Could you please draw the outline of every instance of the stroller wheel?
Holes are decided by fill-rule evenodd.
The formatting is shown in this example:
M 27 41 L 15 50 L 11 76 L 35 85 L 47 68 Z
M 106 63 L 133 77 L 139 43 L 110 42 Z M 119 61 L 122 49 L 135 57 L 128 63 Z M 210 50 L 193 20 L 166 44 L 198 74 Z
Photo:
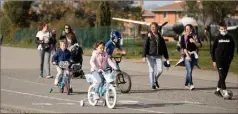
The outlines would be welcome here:
M 81 79 L 86 79 L 85 75 L 83 71 L 84 70 L 81 70 L 80 75 Z
M 64 92 L 64 88 L 60 88 L 60 92 L 63 93 Z

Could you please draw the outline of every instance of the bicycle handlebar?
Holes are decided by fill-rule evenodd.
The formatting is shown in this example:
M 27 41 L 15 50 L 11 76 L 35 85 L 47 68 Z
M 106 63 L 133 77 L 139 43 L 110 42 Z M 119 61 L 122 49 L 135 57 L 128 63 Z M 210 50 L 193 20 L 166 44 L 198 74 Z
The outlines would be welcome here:
M 111 59 L 112 58 L 117 62 L 115 63 L 120 63 L 122 59 L 123 56 L 125 56 L 125 54 L 122 54 L 118 57 L 113 57 L 112 55 Z

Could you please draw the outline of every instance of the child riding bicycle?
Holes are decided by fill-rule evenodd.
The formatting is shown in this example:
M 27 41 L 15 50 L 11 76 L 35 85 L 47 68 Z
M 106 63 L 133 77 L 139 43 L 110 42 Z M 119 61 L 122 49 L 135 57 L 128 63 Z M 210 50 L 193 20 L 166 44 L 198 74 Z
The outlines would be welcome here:
M 106 52 L 109 57 L 111 57 L 115 48 L 117 48 L 120 50 L 118 51 L 119 53 L 124 55 L 126 52 L 122 49 L 121 48 L 120 42 L 121 38 L 121 36 L 120 32 L 116 31 L 112 31 L 110 35 L 110 40 L 107 42 L 105 48 L 106 46 Z
M 104 42 L 103 41 L 99 41 L 95 43 L 93 47 L 94 49 L 92 53 L 91 60 L 90 58 L 91 71 L 94 78 L 96 80 L 94 88 L 95 95 L 94 96 L 94 100 L 100 99 L 99 98 L 99 94 L 98 96 L 99 91 L 99 87 L 102 86 L 103 86 L 103 78 L 101 70 L 105 70 L 108 64 L 109 65 L 114 69 L 117 69 L 116 64 L 112 61 L 104 50 L 105 46 Z
M 70 51 L 66 48 L 66 44 L 65 40 L 62 40 L 58 43 L 60 43 L 60 49 L 58 49 L 55 53 L 52 58 L 52 61 L 53 65 L 56 65 L 57 72 L 58 72 L 55 79 L 54 84 L 55 85 L 57 86 L 59 81 L 60 77 L 62 74 L 63 73 L 61 68 L 59 67 L 59 63 L 62 61 L 68 61 L 70 63 L 72 59 L 71 59 L 72 57 Z M 66 73 L 69 77 L 69 71 L 70 70 L 66 69 Z

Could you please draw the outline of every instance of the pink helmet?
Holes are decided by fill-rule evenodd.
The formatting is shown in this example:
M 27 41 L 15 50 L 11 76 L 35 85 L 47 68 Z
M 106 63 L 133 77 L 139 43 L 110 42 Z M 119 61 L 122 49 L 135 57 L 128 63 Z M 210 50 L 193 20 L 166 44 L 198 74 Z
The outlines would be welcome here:
M 52 34 L 56 34 L 56 30 L 52 30 Z

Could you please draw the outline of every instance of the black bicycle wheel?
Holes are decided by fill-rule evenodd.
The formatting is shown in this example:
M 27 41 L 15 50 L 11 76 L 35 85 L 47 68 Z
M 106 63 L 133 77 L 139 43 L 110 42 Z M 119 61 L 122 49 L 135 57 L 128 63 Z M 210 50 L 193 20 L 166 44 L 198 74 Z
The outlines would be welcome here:
M 130 91 L 132 83 L 131 84 L 131 79 L 129 75 L 125 72 L 121 71 L 121 72 L 117 74 L 116 82 L 117 88 L 119 88 L 122 94 L 123 93 L 128 93 Z

